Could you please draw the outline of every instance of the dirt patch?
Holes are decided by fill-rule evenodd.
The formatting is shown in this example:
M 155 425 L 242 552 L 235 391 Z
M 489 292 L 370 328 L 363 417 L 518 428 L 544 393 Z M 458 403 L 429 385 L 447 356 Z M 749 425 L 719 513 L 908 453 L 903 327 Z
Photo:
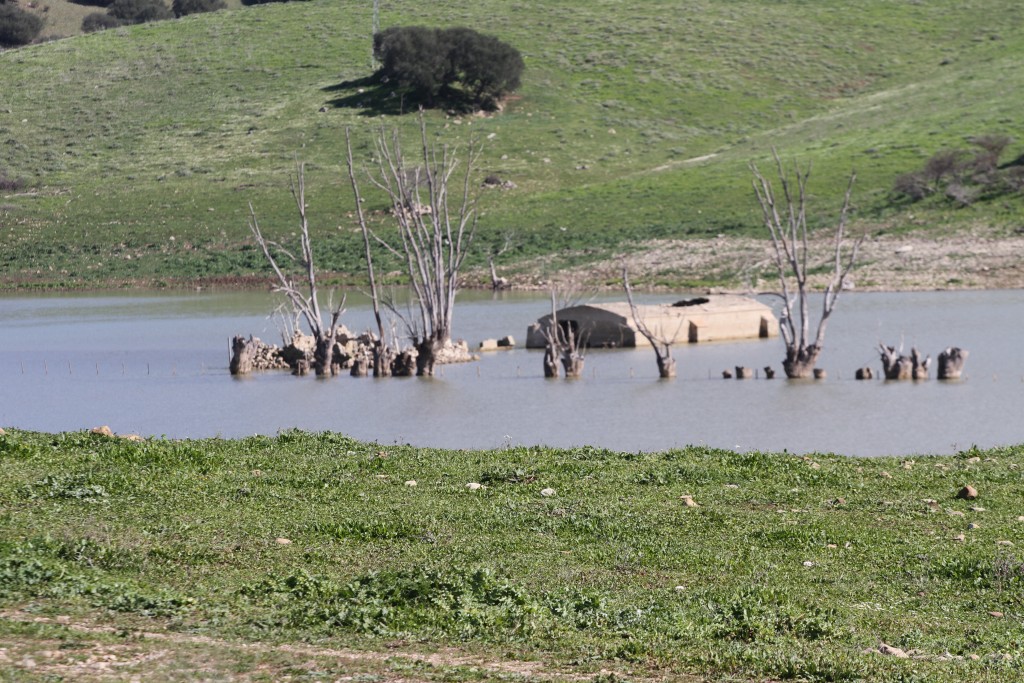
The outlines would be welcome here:
M 679 289 L 685 287 L 722 292 L 755 292 L 777 288 L 770 241 L 762 239 L 720 237 L 706 240 L 665 240 L 646 242 L 637 249 L 620 253 L 593 263 L 567 268 L 552 268 L 550 258 L 537 260 L 521 267 L 518 273 L 505 274 L 517 289 L 545 289 L 551 287 L 592 290 L 618 289 L 623 263 L 629 268 L 630 278 L 636 286 L 648 289 Z M 911 234 L 871 237 L 862 244 L 858 264 L 852 275 L 852 288 L 859 291 L 900 291 L 1023 288 L 1024 281 L 1024 236 L 1006 236 L 978 229 L 969 233 L 949 236 Z M 811 242 L 812 270 L 828 268 L 833 246 L 826 238 Z M 825 282 L 825 273 L 811 280 L 818 286 Z
M 507 680 L 511 677 L 542 681 L 574 682 L 593 679 L 594 673 L 574 673 L 547 662 L 489 658 L 453 648 L 418 651 L 405 642 L 386 643 L 379 651 L 315 646 L 304 644 L 277 644 L 223 639 L 159 630 L 140 629 L 138 625 L 110 625 L 62 616 L 42 617 L 18 610 L 0 611 L 0 620 L 47 627 L 38 634 L 7 636 L 0 645 L 0 668 L 35 679 L 54 679 L 82 681 L 167 681 L 210 680 L 254 681 L 305 680 L 306 675 L 330 676 L 329 680 L 352 680 L 369 676 L 390 683 L 438 680 L 471 674 L 474 680 Z M 630 680 L 646 680 L 631 674 Z

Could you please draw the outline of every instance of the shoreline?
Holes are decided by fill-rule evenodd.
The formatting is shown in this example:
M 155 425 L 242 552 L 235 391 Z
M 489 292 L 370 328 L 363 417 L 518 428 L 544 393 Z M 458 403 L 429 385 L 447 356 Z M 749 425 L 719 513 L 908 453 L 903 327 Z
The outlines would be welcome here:
M 511 291 L 546 291 L 554 287 L 561 291 L 620 291 L 622 265 L 626 265 L 635 290 L 652 292 L 679 291 L 746 294 L 778 289 L 770 242 L 766 239 L 721 236 L 709 239 L 657 240 L 632 244 L 611 255 L 569 267 L 558 262 L 580 256 L 572 253 L 550 255 L 507 265 L 497 264 L 498 274 L 509 281 Z M 864 239 L 848 290 L 879 292 L 1001 290 L 1024 289 L 1024 234 L 1006 236 L 990 230 L 979 229 L 953 235 L 883 234 Z M 248 274 L 179 279 L 169 278 L 120 279 L 83 284 L 64 284 L 58 281 L 15 278 L 0 280 L 0 296 L 51 293 L 83 293 L 132 289 L 150 291 L 261 290 L 273 287 L 272 276 Z M 811 276 L 811 288 L 824 289 L 834 247 L 830 239 L 814 239 L 810 245 L 812 257 L 811 269 L 825 272 Z M 460 290 L 490 290 L 490 273 L 484 266 L 466 269 Z M 365 285 L 349 274 L 324 272 L 320 282 L 333 287 L 360 287 Z

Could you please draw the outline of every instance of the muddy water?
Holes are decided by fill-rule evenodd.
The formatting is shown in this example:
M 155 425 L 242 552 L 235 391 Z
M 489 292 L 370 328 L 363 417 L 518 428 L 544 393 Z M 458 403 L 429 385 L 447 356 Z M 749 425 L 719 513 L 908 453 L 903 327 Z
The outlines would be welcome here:
M 269 372 L 238 380 L 228 376 L 228 338 L 236 333 L 253 333 L 270 341 L 278 338 L 273 296 L 253 293 L 125 294 L 78 296 L 11 296 L 0 298 L 0 425 L 47 431 L 76 430 L 108 423 L 115 431 L 167 437 L 231 437 L 293 428 L 340 431 L 364 440 L 455 448 L 492 448 L 506 445 L 597 446 L 629 451 L 652 451 L 699 443 L 739 450 L 842 453 L 863 456 L 954 452 L 974 445 L 991 446 L 1024 442 L 1024 291 L 847 294 L 832 319 L 820 365 L 830 374 L 823 382 L 721 380 L 723 368 L 779 366 L 783 351 L 779 339 L 677 347 L 679 378 L 660 382 L 650 350 L 590 351 L 583 379 L 572 381 L 543 379 L 541 352 L 522 349 L 487 354 L 477 363 L 444 367 L 439 378 L 378 380 L 343 377 L 322 381 Z M 855 382 L 853 370 L 866 364 L 878 369 L 877 342 L 900 343 L 934 355 L 950 344 L 970 349 L 964 382 Z M 501 296 L 463 294 L 456 312 L 455 333 L 471 342 L 511 334 L 522 342 L 527 325 L 548 310 L 544 295 L 512 294 Z M 373 318 L 365 302 L 350 294 L 345 320 L 353 331 L 368 328 Z M 647 296 L 644 301 L 665 301 L 673 297 Z

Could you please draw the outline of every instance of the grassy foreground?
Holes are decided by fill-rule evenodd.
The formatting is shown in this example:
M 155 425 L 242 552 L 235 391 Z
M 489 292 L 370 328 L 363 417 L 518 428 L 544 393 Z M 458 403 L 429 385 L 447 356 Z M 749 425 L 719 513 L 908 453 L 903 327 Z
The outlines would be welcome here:
M 1024 566 L 1019 552 L 1023 446 L 906 461 L 723 451 L 697 447 L 651 454 L 519 447 L 485 452 L 432 450 L 361 443 L 336 434 L 292 432 L 233 441 L 134 441 L 82 433 L 50 435 L 12 430 L 0 438 L 0 672 L 0 680 L 127 680 L 133 675 L 145 680 L 335 680 L 342 674 L 361 680 L 577 680 L 1007 681 L 1024 679 Z M 968 483 L 981 494 L 974 502 L 954 497 Z M 906 658 L 878 653 L 882 642 L 906 652 Z
M 471 26 L 520 48 L 528 64 L 522 88 L 499 116 L 463 117 L 430 112 L 429 127 L 442 141 L 463 146 L 473 135 L 486 142 L 478 171 L 513 181 L 517 188 L 484 192 L 478 246 L 470 264 L 479 266 L 512 235 L 498 266 L 509 269 L 551 255 L 551 273 L 654 240 L 762 234 L 747 164 L 770 163 L 769 148 L 814 166 L 811 207 L 815 227 L 833 222 L 850 170 L 857 169 L 856 228 L 937 235 L 983 226 L 1005 236 L 1024 224 L 1024 194 L 1014 192 L 958 210 L 940 196 L 908 206 L 890 198 L 893 181 L 942 149 L 967 146 L 969 137 L 996 133 L 1015 137 L 1004 162 L 1024 153 L 1022 120 L 1024 8 L 1017 0 L 933 0 L 923 4 L 867 0 L 837 12 L 834 3 L 701 0 L 681 7 L 667 0 L 634 0 L 626 13 L 619 2 L 558 3 L 475 0 L 429 3 L 398 0 L 381 3 L 380 25 Z M 411 134 L 417 126 L 394 92 L 368 84 L 373 4 L 364 0 L 314 0 L 269 4 L 96 33 L 0 53 L 0 168 L 25 187 L 0 193 L 0 288 L 178 283 L 267 273 L 247 230 L 248 201 L 254 204 L 268 232 L 286 241 L 296 228 L 287 179 L 297 157 L 307 161 L 310 212 L 321 268 L 350 275 L 361 273 L 361 244 L 351 216 L 353 201 L 344 176 L 344 129 L 352 126 L 358 162 L 369 162 L 374 134 L 381 125 Z M 367 191 L 367 207 L 381 222 L 386 203 Z M 663 278 L 684 283 L 702 274 L 669 272 Z

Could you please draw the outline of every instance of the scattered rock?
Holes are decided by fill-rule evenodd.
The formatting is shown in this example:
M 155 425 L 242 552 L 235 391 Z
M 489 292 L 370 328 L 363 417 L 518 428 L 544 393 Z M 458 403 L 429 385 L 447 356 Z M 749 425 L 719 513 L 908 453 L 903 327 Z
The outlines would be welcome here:
M 251 475 L 256 477 L 260 477 L 264 473 L 259 469 L 255 469 L 251 471 Z
M 981 462 L 981 458 L 976 456 L 974 457 L 968 458 L 966 461 L 967 463 L 972 464 Z
M 965 517 L 965 513 L 961 511 L 960 511 L 950 510 L 952 511 L 948 511 L 949 516 L 961 517 Z
M 805 561 L 802 563 L 804 567 L 812 567 L 814 566 L 814 562 L 810 561 Z
M 144 441 L 143 437 L 137 434 L 131 433 L 133 434 L 129 434 L 121 435 L 120 438 L 130 441 L 137 442 Z
M 541 495 L 545 497 L 551 497 L 556 495 L 555 489 L 551 488 L 545 488 L 540 491 Z
M 498 347 L 503 348 L 511 348 L 516 346 L 516 343 L 514 337 L 510 335 L 508 335 L 498 339 L 497 343 Z
M 1005 615 L 1001 612 L 999 611 L 991 611 L 987 613 L 993 617 L 997 618 L 1001 618 Z
M 0 430 L 0 436 L 4 436 L 6 433 L 1 427 Z
M 957 498 L 968 500 L 974 500 L 979 496 L 978 491 L 973 487 L 968 485 L 960 489 L 956 495 Z
M 973 661 L 977 661 L 981 659 L 981 657 L 977 654 L 972 654 L 974 653 L 967 655 L 967 658 Z
M 1013 546 L 1014 544 L 1012 541 L 1008 540 L 998 540 L 996 545 L 1005 546 Z
M 404 482 L 404 485 L 408 487 L 416 487 L 418 483 L 414 480 L 409 480 Z
M 1017 521 L 1024 522 L 1024 515 L 1022 515 L 1017 517 Z
M 968 524 L 968 530 L 975 530 L 979 528 L 980 528 L 980 524 L 973 522 Z
M 479 344 L 479 351 L 494 351 L 498 350 L 498 343 L 496 339 L 484 339 Z
M 954 536 L 952 540 L 958 542 L 964 542 L 965 540 L 965 534 L 961 533 L 955 536 Z
M 680 585 L 678 585 L 674 587 L 675 592 L 680 593 L 685 592 L 686 588 L 687 587 Z
M 880 477 L 886 479 L 891 479 L 893 478 L 891 474 L 887 471 L 883 471 L 880 473 Z
M 471 491 L 481 490 L 483 487 L 480 483 L 475 482 L 471 482 L 466 484 L 466 488 Z
M 833 507 L 840 507 L 846 505 L 847 501 L 842 496 L 830 502 Z
M 278 545 L 288 545 L 292 544 L 292 542 L 289 538 L 279 537 L 275 539 L 275 541 Z
M 977 506 L 973 506 L 969 508 L 970 511 L 975 512 L 983 512 L 987 510 L 983 507 Z
M 839 547 L 835 544 L 830 543 L 825 546 L 829 549 L 836 549 Z
M 902 649 L 883 643 L 879 645 L 877 652 L 883 655 L 904 659 L 909 658 L 909 655 Z
M 684 506 L 694 508 L 699 507 L 698 503 L 695 501 L 691 495 L 684 495 L 679 498 L 683 501 Z
M 90 429 L 90 433 L 107 437 L 113 437 L 114 434 L 110 427 L 106 425 L 101 426 Z
M 730 489 L 740 489 L 739 485 L 733 484 L 729 483 L 731 484 L 725 484 L 724 487 Z

